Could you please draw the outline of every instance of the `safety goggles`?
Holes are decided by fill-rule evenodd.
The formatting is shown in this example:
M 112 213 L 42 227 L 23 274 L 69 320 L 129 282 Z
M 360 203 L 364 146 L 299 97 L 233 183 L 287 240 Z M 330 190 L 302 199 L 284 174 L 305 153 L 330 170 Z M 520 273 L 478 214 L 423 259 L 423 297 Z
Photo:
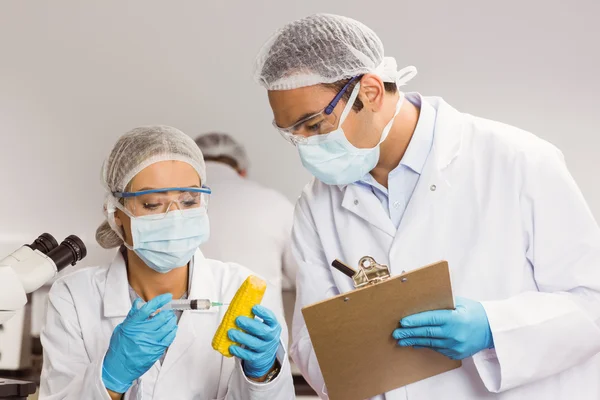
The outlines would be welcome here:
M 321 135 L 329 133 L 336 129 L 338 118 L 334 111 L 335 108 L 352 83 L 362 76 L 355 76 L 347 82 L 344 86 L 336 95 L 333 99 L 324 109 L 319 112 L 304 118 L 287 128 L 282 128 L 277 125 L 274 119 L 273 124 L 285 140 L 295 145 L 300 144 L 306 144 L 308 136 Z
M 182 211 L 195 208 L 208 207 L 209 195 L 212 193 L 210 188 L 203 186 L 201 188 L 187 187 L 183 188 L 179 187 L 155 189 L 144 190 L 135 192 L 114 192 L 113 196 L 123 200 L 123 206 L 136 217 L 150 215 L 167 214 L 169 211 L 178 210 Z

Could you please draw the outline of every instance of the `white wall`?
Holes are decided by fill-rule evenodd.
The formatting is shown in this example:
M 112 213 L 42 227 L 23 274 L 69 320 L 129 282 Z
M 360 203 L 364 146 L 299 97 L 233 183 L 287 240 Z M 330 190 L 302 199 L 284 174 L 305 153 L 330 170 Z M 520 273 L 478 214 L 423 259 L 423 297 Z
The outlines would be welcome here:
M 253 57 L 271 32 L 283 23 L 319 11 L 340 13 L 363 21 L 381 35 L 388 55 L 396 56 L 400 65 L 416 65 L 420 72 L 407 89 L 442 96 L 459 109 L 526 128 L 560 146 L 596 217 L 600 220 L 599 155 L 600 32 L 598 0 L 412 1 L 360 1 L 339 0 L 269 1 L 86 1 L 31 2 L 8 0 L 0 2 L 0 181 L 5 191 L 0 197 L 0 242 L 48 231 L 60 238 L 76 232 L 92 247 L 94 231 L 101 219 L 103 190 L 99 183 L 100 165 L 118 136 L 137 125 L 158 123 L 174 125 L 192 136 L 213 129 L 231 132 L 246 145 L 253 161 L 252 177 L 295 198 L 308 178 L 291 147 L 271 128 L 271 116 L 264 91 L 251 80 Z M 108 256 L 92 248 L 89 262 Z

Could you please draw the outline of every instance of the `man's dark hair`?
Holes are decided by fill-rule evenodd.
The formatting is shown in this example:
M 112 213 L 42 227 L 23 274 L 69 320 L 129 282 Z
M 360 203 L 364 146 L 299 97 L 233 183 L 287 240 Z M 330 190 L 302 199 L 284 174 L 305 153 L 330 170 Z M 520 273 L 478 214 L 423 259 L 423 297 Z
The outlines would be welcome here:
M 334 92 L 337 93 L 343 89 L 343 87 L 352 79 L 347 79 L 331 83 L 323 84 L 326 88 L 330 89 Z M 396 83 L 390 82 L 384 82 L 385 92 L 391 94 L 395 93 L 398 89 Z M 358 81 L 352 83 L 344 93 L 341 98 L 344 102 L 348 101 L 355 86 Z M 354 111 L 358 112 L 362 110 L 364 106 L 363 102 L 357 97 L 352 108 Z

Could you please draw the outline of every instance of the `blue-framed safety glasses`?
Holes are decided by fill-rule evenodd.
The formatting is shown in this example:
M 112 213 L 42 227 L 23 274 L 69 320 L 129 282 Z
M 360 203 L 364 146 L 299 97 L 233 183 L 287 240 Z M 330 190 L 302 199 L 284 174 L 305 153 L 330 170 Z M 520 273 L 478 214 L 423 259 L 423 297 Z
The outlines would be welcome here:
M 337 128 L 338 117 L 335 113 L 334 110 L 344 94 L 354 82 L 362 77 L 361 74 L 350 79 L 327 106 L 319 112 L 305 117 L 300 120 L 293 125 L 287 128 L 279 127 L 274 120 L 273 123 L 274 127 L 279 131 L 283 138 L 294 145 L 299 144 L 306 143 L 306 138 L 312 136 L 326 134 L 331 132 Z
M 113 196 L 123 200 L 124 207 L 137 217 L 139 216 L 165 214 L 173 210 L 185 210 L 204 207 L 208 208 L 209 195 L 212 193 L 209 187 L 204 186 L 200 187 L 176 187 L 144 190 L 133 192 L 114 192 Z

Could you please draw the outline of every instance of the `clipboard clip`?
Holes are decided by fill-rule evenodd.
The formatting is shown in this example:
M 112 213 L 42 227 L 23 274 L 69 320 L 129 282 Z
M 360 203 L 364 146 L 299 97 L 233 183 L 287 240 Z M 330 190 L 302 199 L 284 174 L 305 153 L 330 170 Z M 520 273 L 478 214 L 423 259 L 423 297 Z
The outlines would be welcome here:
M 390 278 L 390 272 L 388 267 L 389 266 L 377 263 L 373 257 L 366 256 L 359 259 L 359 268 L 356 274 L 351 278 L 353 279 L 355 288 L 378 283 Z
M 376 284 L 389 279 L 391 275 L 388 267 L 389 266 L 377 263 L 373 257 L 369 256 L 365 256 L 360 259 L 358 264 L 360 264 L 357 271 L 338 260 L 334 260 L 332 266 L 348 276 L 352 278 L 355 288 L 359 288 L 368 285 Z

